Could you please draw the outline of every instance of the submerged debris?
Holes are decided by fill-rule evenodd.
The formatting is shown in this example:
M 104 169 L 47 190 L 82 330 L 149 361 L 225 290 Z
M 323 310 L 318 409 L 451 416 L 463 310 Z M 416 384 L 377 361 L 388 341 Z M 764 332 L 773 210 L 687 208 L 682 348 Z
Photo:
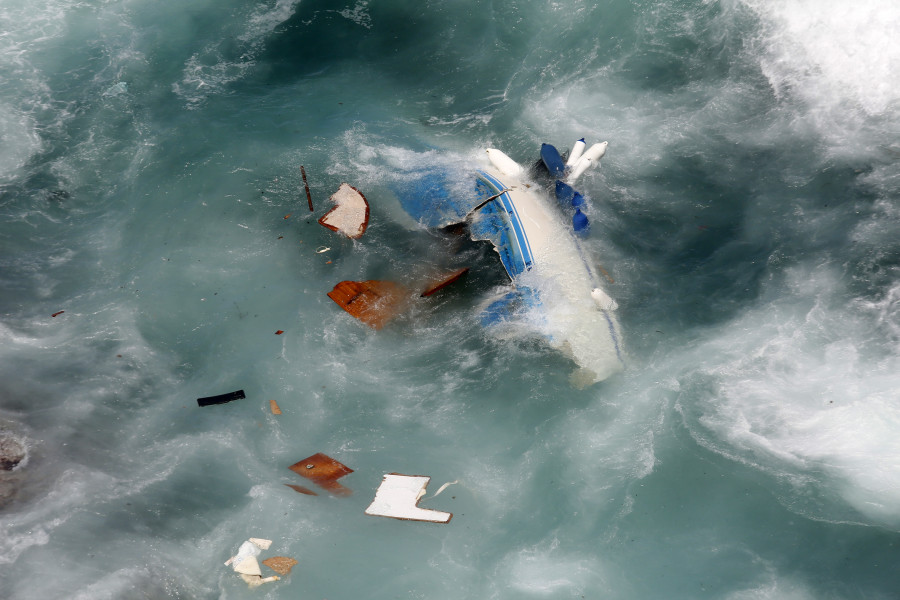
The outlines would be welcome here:
M 210 397 L 198 398 L 197 402 L 200 407 L 227 403 L 236 400 L 246 398 L 244 390 L 238 390 L 233 392 Z
M 426 521 L 440 523 L 448 523 L 452 517 L 452 513 L 420 508 L 416 505 L 422 497 L 430 480 L 429 476 L 412 476 L 392 473 L 385 475 L 373 501 L 365 511 L 366 515 L 380 516 L 404 520 Z
M 352 494 L 351 490 L 340 484 L 337 480 L 354 471 L 353 470 L 334 459 L 322 453 L 317 453 L 290 466 L 289 469 L 301 476 L 310 480 L 317 485 L 336 495 L 346 496 Z M 293 489 L 306 494 L 294 486 L 288 485 Z
M 0 422 L 0 508 L 15 498 L 24 478 L 23 469 L 27 463 L 29 456 L 27 443 L 25 438 L 7 429 L 5 422 Z
M 284 484 L 289 488 L 293 489 L 299 493 L 307 495 L 317 496 L 317 493 L 303 486 L 292 484 Z
M 341 281 L 327 295 L 342 308 L 357 319 L 375 329 L 380 329 L 389 321 L 404 309 L 405 305 L 409 298 L 408 291 L 401 285 L 390 281 L 376 280 L 366 281 Z
M 458 280 L 469 271 L 468 266 L 457 270 L 447 275 L 443 276 L 429 284 L 427 288 L 420 294 L 423 298 L 431 295 Z
M 12 471 L 24 461 L 27 455 L 25 447 L 17 438 L 10 434 L 0 431 L 0 470 L 8 471 Z
M 367 201 L 360 191 L 346 183 L 342 183 L 337 192 L 329 198 L 336 205 L 317 221 L 323 226 L 351 238 L 359 238 L 365 233 L 369 220 L 369 206 Z

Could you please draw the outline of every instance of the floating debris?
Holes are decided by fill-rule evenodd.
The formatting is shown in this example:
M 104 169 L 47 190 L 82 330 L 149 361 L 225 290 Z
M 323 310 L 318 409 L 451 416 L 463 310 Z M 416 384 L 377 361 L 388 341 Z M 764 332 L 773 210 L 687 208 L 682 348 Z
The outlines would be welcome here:
M 421 294 L 422 297 L 427 297 L 460 279 L 465 274 L 470 270 L 466 267 L 457 270 L 450 274 L 442 277 L 428 286 Z
M 64 313 L 66 311 L 62 310 L 52 314 L 51 317 L 55 317 L 54 318 Z
M 373 516 L 380 516 L 403 520 L 410 520 L 443 523 L 448 523 L 452 517 L 452 513 L 420 508 L 416 505 L 423 495 L 430 480 L 429 476 L 412 476 L 392 473 L 385 475 L 381 484 L 377 490 L 374 500 L 366 510 L 365 514 Z
M 300 167 L 302 179 L 304 184 L 306 196 L 307 196 L 308 204 L 310 212 L 313 212 L 313 205 L 310 193 L 309 185 L 308 185 L 306 173 L 303 164 Z
M 197 402 L 200 407 L 227 403 L 236 400 L 246 398 L 244 390 L 238 390 L 233 392 L 225 394 L 197 399 Z
M 405 308 L 409 293 L 404 287 L 391 281 L 375 280 L 366 281 L 341 281 L 327 295 L 342 308 L 357 319 L 375 329 L 380 329 L 389 321 Z
M 271 540 L 256 538 L 251 538 L 241 544 L 237 554 L 224 563 L 226 566 L 231 565 L 233 570 L 241 576 L 243 580 L 253 587 L 269 582 L 278 581 L 281 577 L 275 576 L 263 578 L 257 558 L 262 550 L 267 550 L 272 544 Z
M 332 230 L 354 239 L 361 237 L 366 230 L 369 220 L 369 206 L 367 201 L 360 191 L 346 183 L 342 183 L 337 192 L 329 198 L 336 205 L 317 221 L 322 225 Z
M 294 566 L 298 564 L 298 560 L 288 557 L 279 556 L 266 559 L 261 563 L 270 568 L 281 575 L 288 575 Z
M 305 487 L 293 484 L 284 484 L 288 487 L 302 494 L 315 496 L 319 495 L 317 493 Z
M 269 400 L 270 406 L 271 413 L 277 415 L 283 414 L 279 406 L 275 400 L 273 399 Z
M 317 453 L 290 466 L 289 469 L 301 476 L 310 480 L 317 485 L 336 495 L 346 496 L 352 494 L 351 490 L 340 484 L 337 480 L 353 472 L 353 470 L 334 459 L 322 453 Z
M 277 330 L 275 333 L 275 335 L 281 335 L 285 332 L 282 330 Z
M 27 451 L 25 445 L 15 436 L 10 433 L 0 430 L 0 470 L 7 471 L 12 471 L 21 465 L 27 457 Z

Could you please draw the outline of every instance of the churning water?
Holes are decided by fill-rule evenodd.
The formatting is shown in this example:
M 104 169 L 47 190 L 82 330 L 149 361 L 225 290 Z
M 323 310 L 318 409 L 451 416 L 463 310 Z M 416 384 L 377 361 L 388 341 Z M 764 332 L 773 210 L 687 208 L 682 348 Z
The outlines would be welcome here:
M 356 599 L 886 599 L 900 597 L 900 25 L 900 6 L 893 0 L 569 0 L 182 0 L 1 0 L 0 25 L 0 451 L 0 597 L 12 599 L 265 598 Z M 493 250 L 430 232 L 404 213 L 397 194 L 435 171 L 458 173 L 461 190 L 489 146 L 531 165 L 543 141 L 565 149 L 577 138 L 610 142 L 603 164 L 580 180 L 593 227 L 585 249 L 610 277 L 629 358 L 626 372 L 582 390 L 569 384 L 574 363 L 536 338 L 482 330 L 474 308 L 506 278 Z M 436 270 L 470 266 L 468 277 L 377 332 L 354 320 L 324 295 L 340 280 L 391 279 L 409 284 Z M 455 513 L 446 526 L 364 516 L 384 473 L 431 475 L 432 486 L 459 481 L 423 506 Z M 300 561 L 284 579 L 252 590 L 224 563 L 249 536 L 272 539 L 271 552 Z M 343 180 L 363 191 L 371 204 L 370 228 L 359 241 L 342 238 L 316 223 Z M 304 496 L 283 485 L 305 483 L 286 467 L 320 451 L 355 469 L 342 480 L 353 496 Z M 247 399 L 200 409 L 195 399 L 239 389 Z M 305 165 L 315 209 L 308 209 L 299 166 Z

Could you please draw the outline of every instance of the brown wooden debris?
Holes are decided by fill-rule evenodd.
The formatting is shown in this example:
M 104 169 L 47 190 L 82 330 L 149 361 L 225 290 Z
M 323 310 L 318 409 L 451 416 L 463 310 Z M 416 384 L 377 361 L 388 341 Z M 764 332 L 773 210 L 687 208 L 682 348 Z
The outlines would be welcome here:
M 448 275 L 443 276 L 429 285 L 421 294 L 422 297 L 426 297 L 431 295 L 443 288 L 455 282 L 468 272 L 468 267 L 467 267 L 456 270 Z
M 270 409 L 272 413 L 273 414 L 278 415 L 282 414 L 282 412 L 279 406 L 275 400 L 274 399 L 270 399 L 269 404 L 270 402 Z
M 302 179 L 304 184 L 306 195 L 308 200 L 308 204 L 310 212 L 314 210 L 306 174 L 303 164 L 300 167 Z
M 288 487 L 302 494 L 314 496 L 318 495 L 317 493 L 305 487 L 297 485 L 291 484 L 284 484 Z
M 265 565 L 281 575 L 286 575 L 290 573 L 293 567 L 298 564 L 298 561 L 289 557 L 278 556 L 269 558 L 262 561 L 262 564 Z
M 62 314 L 66 311 L 59 311 L 52 314 L 51 317 L 55 317 L 54 318 L 61 314 Z
M 404 287 L 394 282 L 377 280 L 359 281 L 343 281 L 339 283 L 327 295 L 347 312 L 364 323 L 376 329 L 380 329 L 403 309 L 408 299 L 408 292 Z
M 353 492 L 336 481 L 353 471 L 353 470 L 334 459 L 322 453 L 317 453 L 290 466 L 289 469 L 336 495 L 349 495 Z

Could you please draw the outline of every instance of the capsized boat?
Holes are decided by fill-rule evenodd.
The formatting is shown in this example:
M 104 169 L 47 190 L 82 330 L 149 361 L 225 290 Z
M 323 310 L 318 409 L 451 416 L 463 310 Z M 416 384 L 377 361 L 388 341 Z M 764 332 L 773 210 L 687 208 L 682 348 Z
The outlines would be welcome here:
M 615 314 L 617 305 L 604 289 L 605 285 L 577 237 L 587 229 L 587 219 L 579 208 L 583 198 L 571 185 L 606 152 L 605 141 L 588 149 L 570 165 L 564 164 L 555 149 L 545 144 L 541 155 L 555 181 L 552 192 L 527 179 L 527 171 L 500 150 L 488 149 L 489 164 L 482 166 L 476 174 L 476 194 L 471 198 L 462 200 L 440 190 L 440 186 L 431 186 L 439 192 L 424 198 L 403 202 L 405 208 L 413 217 L 430 226 L 443 227 L 465 222 L 472 238 L 492 242 L 512 283 L 481 305 L 481 322 L 490 328 L 515 323 L 536 331 L 554 347 L 571 357 L 581 369 L 572 375 L 575 384 L 586 385 L 605 379 L 625 369 L 625 358 L 621 329 Z M 550 193 L 575 209 L 569 223 Z

